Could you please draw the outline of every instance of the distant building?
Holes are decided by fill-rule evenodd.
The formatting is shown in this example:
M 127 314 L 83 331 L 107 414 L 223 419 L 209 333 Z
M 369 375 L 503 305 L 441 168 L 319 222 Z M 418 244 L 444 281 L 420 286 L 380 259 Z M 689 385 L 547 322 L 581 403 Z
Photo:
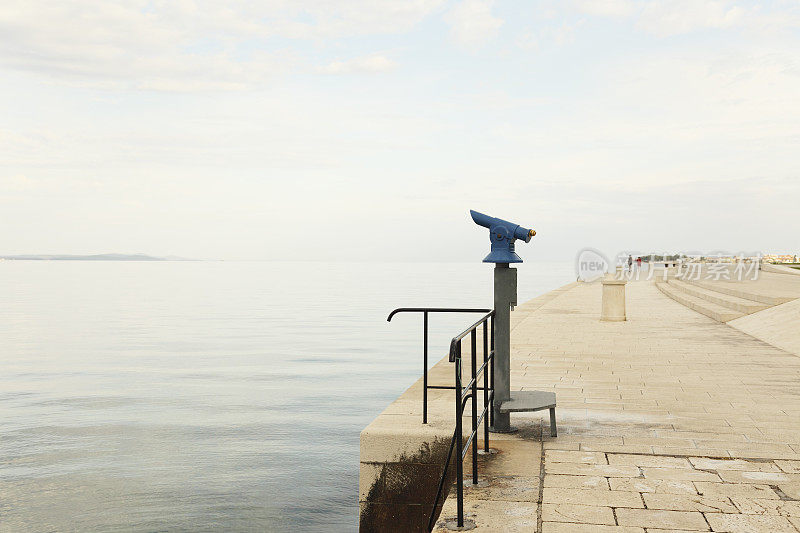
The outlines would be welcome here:
M 774 263 L 796 263 L 800 262 L 800 256 L 796 254 L 765 254 L 763 259 L 767 262 Z

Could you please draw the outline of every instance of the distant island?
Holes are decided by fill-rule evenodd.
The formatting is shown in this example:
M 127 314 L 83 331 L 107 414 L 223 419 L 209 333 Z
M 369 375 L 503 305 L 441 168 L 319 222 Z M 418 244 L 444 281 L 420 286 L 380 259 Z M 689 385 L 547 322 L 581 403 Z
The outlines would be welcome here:
M 84 255 L 70 255 L 66 254 L 60 255 L 52 255 L 42 254 L 40 255 L 14 255 L 0 256 L 0 260 L 24 260 L 45 261 L 49 260 L 56 261 L 187 261 L 187 259 L 176 257 L 156 257 L 143 254 L 106 254 Z

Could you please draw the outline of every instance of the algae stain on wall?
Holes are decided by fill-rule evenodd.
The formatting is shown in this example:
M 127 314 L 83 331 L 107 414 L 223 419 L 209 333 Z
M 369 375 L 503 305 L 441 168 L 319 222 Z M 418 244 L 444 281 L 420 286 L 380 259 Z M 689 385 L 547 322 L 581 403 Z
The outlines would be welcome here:
M 392 531 L 425 532 L 433 509 L 433 504 L 444 467 L 450 445 L 450 439 L 438 439 L 421 444 L 418 453 L 410 456 L 404 454 L 395 461 L 383 463 L 373 463 L 381 469 L 368 492 L 366 500 L 361 502 L 359 532 L 364 533 L 374 533 Z M 434 523 L 440 513 L 448 492 L 455 479 L 455 457 L 451 457 L 451 461 L 441 497 L 435 511 Z

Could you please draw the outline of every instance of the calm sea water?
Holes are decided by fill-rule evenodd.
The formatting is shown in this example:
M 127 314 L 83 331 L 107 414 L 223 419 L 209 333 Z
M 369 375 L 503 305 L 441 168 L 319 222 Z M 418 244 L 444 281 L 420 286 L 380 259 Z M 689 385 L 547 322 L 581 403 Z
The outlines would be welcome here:
M 421 316 L 401 314 L 388 324 L 385 316 L 396 306 L 491 306 L 491 266 L 480 264 L 388 264 L 213 262 L 49 262 L 0 261 L 0 363 L 0 531 L 352 531 L 357 528 L 358 432 L 421 374 Z M 521 264 L 518 291 L 521 302 L 575 279 L 571 263 Z M 433 362 L 446 351 L 447 341 L 470 321 L 465 316 L 431 318 Z

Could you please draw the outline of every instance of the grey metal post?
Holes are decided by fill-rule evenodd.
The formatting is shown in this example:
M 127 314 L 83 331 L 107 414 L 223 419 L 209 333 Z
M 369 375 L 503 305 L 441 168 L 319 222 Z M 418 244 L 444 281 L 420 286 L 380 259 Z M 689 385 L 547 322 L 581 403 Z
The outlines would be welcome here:
M 510 311 L 512 306 L 517 304 L 517 270 L 509 267 L 508 263 L 497 263 L 494 270 L 494 304 L 495 316 L 494 320 L 495 336 L 495 364 L 494 391 L 495 397 L 493 418 L 491 431 L 500 433 L 514 431 L 510 426 L 510 413 L 500 413 L 500 407 L 503 402 L 510 399 Z

